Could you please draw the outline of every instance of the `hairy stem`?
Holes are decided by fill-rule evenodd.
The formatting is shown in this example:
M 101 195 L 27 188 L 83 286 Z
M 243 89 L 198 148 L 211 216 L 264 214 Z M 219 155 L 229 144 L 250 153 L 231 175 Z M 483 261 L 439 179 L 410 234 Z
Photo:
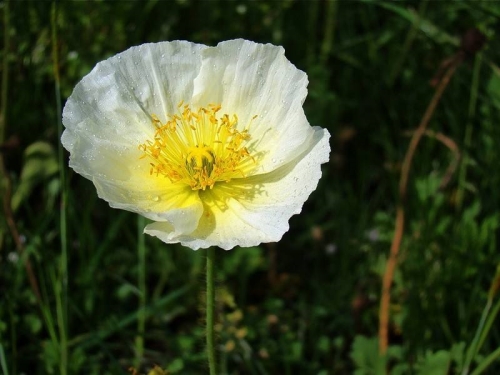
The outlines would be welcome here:
M 214 271 L 215 253 L 215 248 L 212 247 L 207 250 L 206 279 L 206 336 L 207 352 L 210 374 L 211 375 L 217 375 L 217 371 L 215 349 L 214 323 L 215 301 Z
M 137 249 L 138 253 L 138 277 L 139 299 L 139 305 L 137 325 L 137 333 L 135 343 L 135 367 L 139 368 L 141 364 L 144 353 L 144 337 L 145 331 L 146 309 L 146 297 L 147 293 L 146 284 L 146 255 L 145 236 L 143 232 L 144 231 L 145 221 L 144 217 L 138 215 L 137 219 L 138 241 Z

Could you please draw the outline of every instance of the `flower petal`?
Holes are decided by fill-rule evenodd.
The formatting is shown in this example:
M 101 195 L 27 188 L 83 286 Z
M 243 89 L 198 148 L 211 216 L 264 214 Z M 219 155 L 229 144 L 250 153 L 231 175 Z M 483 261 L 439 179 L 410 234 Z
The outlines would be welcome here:
M 95 175 L 102 176 L 104 168 L 112 174 L 120 173 L 126 175 L 124 170 L 135 164 L 141 155 L 137 147 L 147 139 L 153 138 L 155 130 L 151 117 L 153 113 L 166 119 L 166 114 L 176 112 L 178 101 L 192 97 L 193 81 L 201 65 L 200 51 L 206 47 L 191 43 L 178 41 L 169 43 L 147 44 L 132 48 L 98 64 L 75 88 L 63 109 L 63 123 L 66 128 L 62 136 L 62 144 L 70 153 L 70 165 L 79 173 L 90 179 Z M 123 153 L 135 156 L 123 161 Z
M 146 160 L 140 159 L 141 153 L 138 148 L 114 142 L 111 140 L 95 138 L 92 134 L 83 132 L 76 137 L 72 130 L 67 129 L 64 134 L 62 140 L 64 146 L 72 150 L 72 154 L 78 157 L 70 158 L 70 167 L 88 179 L 92 180 L 97 189 L 99 197 L 109 202 L 111 207 L 119 208 L 138 213 L 153 220 L 171 220 L 170 210 L 181 209 L 190 211 L 184 215 L 190 219 L 192 225 L 183 230 L 178 229 L 185 224 L 174 227 L 178 233 L 192 232 L 196 226 L 203 209 L 201 202 L 197 194 L 185 185 L 172 184 L 169 180 L 149 173 L 149 165 Z
M 81 131 L 93 133 L 98 137 L 117 141 L 137 143 L 154 134 L 154 128 L 151 121 L 151 115 L 155 114 L 164 122 L 167 115 L 175 112 L 178 103 L 182 100 L 190 100 L 193 92 L 193 81 L 197 74 L 201 65 L 200 53 L 204 46 L 182 41 L 176 41 L 142 45 L 131 48 L 96 65 L 94 69 L 78 83 L 63 109 L 63 124 L 68 128 L 74 128 L 85 122 L 86 126 Z
M 109 180 L 93 178 L 93 181 L 97 189 L 99 197 L 103 198 L 109 202 L 111 207 L 135 212 L 169 227 L 169 236 L 178 236 L 191 233 L 198 225 L 199 220 L 203 212 L 203 206 L 197 194 L 194 194 L 190 188 L 174 188 L 166 190 L 150 190 L 140 185 L 127 185 L 110 183 Z
M 181 41 L 150 44 L 134 47 L 99 64 L 76 86 L 63 111 L 63 123 L 66 128 L 61 141 L 70 154 L 70 166 L 94 183 L 100 197 L 109 202 L 110 206 L 136 212 L 156 221 L 145 228 L 146 232 L 168 243 L 179 242 L 194 249 L 213 246 L 229 249 L 237 245 L 248 246 L 279 240 L 288 228 L 288 220 L 294 214 L 299 213 L 304 202 L 316 186 L 321 174 L 320 165 L 329 159 L 328 131 L 310 127 L 301 108 L 307 92 L 307 76 L 287 60 L 281 47 L 258 44 L 242 40 L 222 42 L 214 48 Z M 151 166 L 138 146 L 155 138 L 154 114 L 164 124 L 176 111 L 181 100 L 194 108 L 211 104 L 221 104 L 223 113 L 238 115 L 238 131 L 248 130 L 249 137 L 248 150 L 257 167 L 241 174 L 247 176 L 217 182 L 212 189 L 194 191 L 189 184 L 170 181 L 173 175 L 152 174 Z M 182 167 L 182 159 L 175 162 Z
M 300 213 L 304 202 L 316 187 L 321 174 L 320 164 L 327 162 L 330 150 L 329 141 L 330 136 L 327 130 L 315 127 L 313 137 L 308 144 L 309 148 L 292 162 L 266 175 L 255 176 L 244 180 L 244 185 L 232 184 L 222 185 L 222 190 L 216 186 L 212 191 L 207 191 L 202 194 L 202 199 L 205 204 L 204 213 L 196 230 L 188 235 L 173 236 L 168 224 L 161 223 L 155 223 L 146 228 L 145 233 L 154 235 L 166 242 L 179 242 L 193 249 L 206 248 L 214 245 L 228 250 L 238 245 L 243 247 L 254 246 L 264 242 L 272 242 L 280 240 L 289 227 L 288 221 L 292 215 Z M 234 198 L 227 198 L 227 193 L 231 188 Z
M 220 43 L 215 47 L 202 50 L 203 59 L 200 73 L 195 82 L 193 103 L 201 106 L 210 103 L 222 103 L 222 111 L 230 115 L 234 114 L 238 115 L 240 129 L 250 124 L 251 148 L 265 153 L 259 164 L 259 169 L 254 173 L 265 173 L 284 165 L 306 149 L 307 139 L 311 137 L 313 132 L 303 112 L 302 105 L 307 94 L 307 75 L 298 69 L 285 58 L 283 48 L 268 44 L 259 44 L 240 39 Z
M 70 153 L 70 165 L 76 172 L 93 181 L 101 198 L 109 202 L 110 206 L 136 212 L 153 220 L 172 222 L 172 232 L 178 234 L 193 232 L 204 209 L 198 195 L 186 186 L 175 186 L 166 179 L 149 174 L 150 166 L 146 160 L 141 160 L 142 153 L 137 147 L 147 139 L 153 137 L 155 129 L 150 115 L 155 114 L 164 120 L 177 109 L 178 101 L 191 99 L 193 88 L 193 81 L 201 65 L 200 51 L 206 46 L 180 41 L 167 43 L 147 44 L 130 49 L 98 64 L 75 88 L 63 110 L 63 123 L 66 128 L 62 136 L 62 143 Z

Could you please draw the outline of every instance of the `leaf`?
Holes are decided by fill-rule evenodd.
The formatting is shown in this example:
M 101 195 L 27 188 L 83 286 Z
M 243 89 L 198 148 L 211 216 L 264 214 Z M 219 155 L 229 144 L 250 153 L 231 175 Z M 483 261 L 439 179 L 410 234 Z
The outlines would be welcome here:
M 450 350 L 450 357 L 452 361 L 456 363 L 458 368 L 462 368 L 464 363 L 465 355 L 465 346 L 466 346 L 465 342 L 460 342 L 453 344 L 453 345 Z
M 184 369 L 184 361 L 180 358 L 176 358 L 169 364 L 168 369 L 167 367 L 169 373 L 177 373 Z
M 56 154 L 54 148 L 49 143 L 42 141 L 38 141 L 27 147 L 24 153 L 24 165 L 22 170 L 18 187 L 12 197 L 11 205 L 14 212 L 18 209 L 22 202 L 28 198 L 36 185 L 46 180 L 58 172 L 59 169 Z
M 440 196 L 438 195 L 441 179 L 436 175 L 432 175 L 432 174 L 424 178 L 416 179 L 415 184 L 417 192 L 420 202 L 424 203 L 431 199 L 437 200 L 435 199 Z
M 379 355 L 378 346 L 378 341 L 376 337 L 372 338 L 367 338 L 363 336 L 356 336 L 353 344 L 351 353 L 350 355 L 355 365 L 356 369 L 353 375 L 379 375 L 386 374 L 385 368 L 386 366 L 386 362 L 385 357 Z
M 442 350 L 435 353 L 428 352 L 425 357 L 418 365 L 418 370 L 417 374 L 426 375 L 447 375 L 449 370 L 451 359 L 451 354 L 447 351 Z
M 490 78 L 488 82 L 487 89 L 488 94 L 489 94 L 494 106 L 498 109 L 500 109 L 500 72 L 495 70 L 493 70 Z
M 400 6 L 397 2 L 387 1 L 362 0 L 367 3 L 371 3 L 391 11 L 403 18 L 407 20 L 413 24 L 417 24 L 419 30 L 435 42 L 439 44 L 450 44 L 458 47 L 460 44 L 460 39 L 447 33 L 437 25 L 433 23 L 429 20 L 420 16 L 416 11 L 406 6 Z

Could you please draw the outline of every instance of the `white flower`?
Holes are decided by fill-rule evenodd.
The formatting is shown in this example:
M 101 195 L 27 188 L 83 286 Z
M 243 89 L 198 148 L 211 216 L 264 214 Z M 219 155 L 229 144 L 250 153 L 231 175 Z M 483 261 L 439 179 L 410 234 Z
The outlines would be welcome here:
M 329 161 L 329 131 L 309 125 L 302 108 L 307 92 L 307 76 L 285 58 L 283 48 L 240 40 L 230 40 L 211 47 L 181 41 L 154 43 L 135 47 L 99 63 L 75 88 L 64 108 L 62 144 L 70 153 L 70 167 L 93 182 L 101 198 L 109 202 L 110 206 L 136 212 L 154 221 L 145 227 L 145 232 L 167 243 L 179 242 L 193 249 L 217 246 L 228 250 L 236 246 L 253 246 L 263 242 L 278 241 L 289 228 L 288 221 L 291 216 L 300 212 L 304 202 L 316 187 L 321 174 L 321 164 Z

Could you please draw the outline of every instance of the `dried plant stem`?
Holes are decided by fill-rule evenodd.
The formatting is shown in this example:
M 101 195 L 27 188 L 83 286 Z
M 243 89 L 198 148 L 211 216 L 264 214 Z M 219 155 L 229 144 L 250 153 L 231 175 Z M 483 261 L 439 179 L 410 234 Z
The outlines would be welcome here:
M 395 229 L 390 251 L 382 281 L 382 291 L 379 314 L 379 350 L 380 354 L 385 355 L 388 345 L 389 308 L 390 306 L 390 292 L 395 270 L 397 266 L 397 260 L 401 244 L 404 231 L 405 215 L 404 207 L 410 170 L 413 158 L 418 144 L 425 133 L 428 125 L 443 94 L 457 68 L 463 60 L 463 55 L 459 53 L 454 59 L 446 72 L 441 79 L 437 87 L 434 95 L 426 110 L 418 127 L 412 137 L 403 161 L 399 185 L 399 202 L 397 207 Z
M 448 184 L 452 176 L 457 169 L 460 161 L 461 155 L 460 151 L 455 141 L 449 137 L 440 132 L 435 132 L 431 130 L 426 130 L 425 135 L 431 138 L 433 138 L 440 142 L 445 146 L 451 151 L 453 155 L 453 159 L 450 163 L 446 171 L 441 180 L 439 187 L 440 189 L 444 189 Z M 410 137 L 413 133 L 411 130 L 408 134 Z
M 215 349 L 215 338 L 214 329 L 215 317 L 214 319 L 215 311 L 215 295 L 214 276 L 215 248 L 211 247 L 207 250 L 206 279 L 206 336 L 207 354 L 209 366 L 209 371 L 210 375 L 217 375 L 217 371 Z
M 399 187 L 399 192 L 401 200 L 405 199 L 411 165 L 417 146 L 425 132 L 429 122 L 432 117 L 445 89 L 449 83 L 456 69 L 462 60 L 462 58 L 457 58 L 451 65 L 441 80 L 430 103 L 427 108 L 419 125 L 412 137 L 403 161 Z

